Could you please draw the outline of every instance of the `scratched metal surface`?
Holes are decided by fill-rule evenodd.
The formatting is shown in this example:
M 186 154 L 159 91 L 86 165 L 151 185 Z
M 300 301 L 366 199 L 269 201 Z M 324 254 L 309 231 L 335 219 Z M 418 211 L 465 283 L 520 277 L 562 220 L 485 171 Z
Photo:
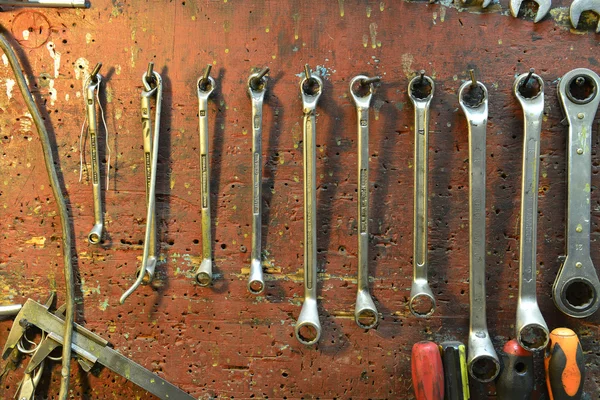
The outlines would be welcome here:
M 416 340 L 466 340 L 468 321 L 468 187 L 466 122 L 458 107 L 456 92 L 471 67 L 490 90 L 487 179 L 488 309 L 489 328 L 497 349 L 513 336 L 518 274 L 518 218 L 522 139 L 522 111 L 510 91 L 515 75 L 533 66 L 546 82 L 539 203 L 538 284 L 540 305 L 550 327 L 569 326 L 581 334 L 588 370 L 584 389 L 595 397 L 600 393 L 600 314 L 582 321 L 564 317 L 549 298 L 564 247 L 566 131 L 556 96 L 556 79 L 576 66 L 599 70 L 599 36 L 590 31 L 579 34 L 569 30 L 567 1 L 558 2 L 545 21 L 533 26 L 530 13 L 519 20 L 509 17 L 506 0 L 485 11 L 424 2 L 368 1 L 293 2 L 94 0 L 90 10 L 3 10 L 0 23 L 18 39 L 28 75 L 57 145 L 56 156 L 67 189 L 76 239 L 79 322 L 111 342 L 117 350 L 197 397 L 412 398 L 409 351 Z M 45 298 L 53 288 L 64 301 L 59 221 L 41 156 L 40 143 L 6 62 L 0 65 L 1 156 L 0 161 L 0 280 L 3 304 Z M 320 72 L 326 81 L 317 116 L 319 292 L 323 336 L 318 346 L 306 349 L 293 338 L 293 326 L 301 306 L 303 256 L 301 103 L 297 86 L 304 62 Z M 423 67 L 436 81 L 436 93 L 432 103 L 430 150 L 430 272 L 438 308 L 433 318 L 418 320 L 411 316 L 407 306 L 412 270 L 413 111 L 406 94 L 407 80 Z M 359 73 L 382 75 L 384 81 L 374 96 L 371 131 L 371 287 L 383 320 L 377 330 L 360 331 L 353 320 L 357 258 L 356 234 L 357 146 L 354 107 L 348 95 L 348 82 Z M 139 115 L 140 80 L 148 61 L 154 61 L 165 82 L 159 157 L 158 220 L 161 259 L 154 288 L 142 287 L 121 307 L 117 299 L 131 284 L 141 258 L 145 221 L 143 156 Z M 102 62 L 106 84 L 103 98 L 112 152 L 110 186 L 105 194 L 107 237 L 102 247 L 91 247 L 85 239 L 93 223 L 91 186 L 87 174 L 79 184 L 79 138 L 84 112 L 81 94 L 84 79 L 97 62 Z M 246 290 L 251 241 L 251 110 L 244 83 L 254 67 L 271 67 L 264 121 L 264 259 L 267 267 L 265 295 L 253 297 Z M 207 63 L 211 63 L 218 88 L 209 105 L 216 279 L 213 288 L 199 288 L 189 274 L 201 258 L 196 80 Z M 153 397 L 105 369 L 86 375 L 74 363 L 72 397 L 100 399 Z M 600 197 L 592 190 L 592 258 L 598 265 Z M 54 398 L 58 392 L 58 365 L 42 379 L 39 398 Z M 0 387 L 0 397 L 13 396 L 22 368 L 10 374 Z M 472 385 L 473 398 L 494 397 L 494 386 Z M 537 357 L 537 389 L 543 394 L 541 359 Z M 598 184 L 599 157 L 594 153 L 593 190 Z M 4 321 L 0 325 L 2 343 L 12 323 Z M 592 143 L 599 146 L 597 130 Z

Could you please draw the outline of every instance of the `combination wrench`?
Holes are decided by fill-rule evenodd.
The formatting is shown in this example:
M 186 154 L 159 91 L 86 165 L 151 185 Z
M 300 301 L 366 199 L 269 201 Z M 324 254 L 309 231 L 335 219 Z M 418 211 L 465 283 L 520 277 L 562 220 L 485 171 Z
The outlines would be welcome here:
M 527 350 L 532 351 L 542 350 L 547 345 L 549 338 L 549 331 L 538 305 L 536 293 L 536 272 L 538 197 L 540 145 L 541 127 L 543 118 L 544 102 L 544 81 L 531 69 L 528 73 L 520 75 L 516 78 L 513 89 L 515 95 L 523 108 L 524 118 L 524 127 L 522 173 L 520 221 L 519 274 L 520 280 L 518 302 L 516 316 L 516 336 L 520 345 Z
M 100 172 L 100 163 L 98 153 L 97 122 L 96 105 L 97 92 L 101 86 L 102 77 L 99 73 L 102 64 L 98 63 L 92 72 L 89 78 L 85 94 L 86 112 L 88 123 L 88 131 L 90 138 L 91 160 L 91 168 L 93 195 L 94 211 L 94 225 L 88 236 L 88 242 L 95 245 L 101 242 L 103 231 L 103 210 L 101 197 Z
M 209 145 L 208 122 L 208 99 L 216 87 L 215 80 L 210 76 L 211 64 L 208 64 L 204 74 L 197 80 L 197 93 L 199 105 L 199 127 L 201 183 L 201 219 L 202 241 L 202 261 L 194 273 L 194 277 L 199 285 L 205 287 L 210 285 L 212 281 L 212 250 L 211 227 L 210 192 L 210 165 L 208 151 Z
M 425 71 L 420 71 L 419 75 L 413 78 L 409 83 L 408 92 L 410 99 L 414 106 L 415 132 L 414 161 L 414 218 L 413 241 L 413 278 L 410 295 L 409 308 L 412 314 L 418 317 L 426 317 L 432 315 L 435 310 L 436 303 L 428 282 L 428 160 L 429 110 L 434 91 L 434 83 L 432 79 L 425 75 Z
M 157 162 L 158 154 L 163 85 L 161 76 L 154 69 L 154 65 L 151 61 L 142 78 L 144 89 L 141 95 L 141 109 L 146 185 L 146 199 L 147 205 L 146 226 L 142 260 L 142 264 L 137 273 L 137 278 L 133 285 L 121 296 L 120 301 L 121 305 L 142 283 L 149 284 L 153 279 L 157 262 L 156 235 L 156 215 L 155 217 Z M 154 122 L 154 127 L 151 117 L 151 97 L 156 99 Z
M 265 69 L 251 75 L 248 80 L 248 92 L 250 96 L 252 104 L 252 153 L 253 157 L 252 168 L 252 246 L 250 272 L 248 286 L 248 290 L 254 294 L 260 294 L 264 289 L 264 283 L 261 252 L 262 246 L 262 156 L 262 113 L 264 97 L 266 90 L 267 83 L 265 76 L 269 71 L 268 67 L 263 68 Z
M 358 234 L 358 254 L 357 295 L 355 307 L 355 321 L 362 329 L 371 329 L 378 324 L 379 316 L 375 305 L 369 291 L 368 250 L 369 228 L 369 178 L 369 112 L 370 104 L 374 90 L 373 83 L 379 81 L 380 77 L 369 78 L 363 75 L 358 75 L 350 81 L 350 92 L 356 106 L 358 126 L 358 179 L 359 183 L 358 194 Z
M 303 106 L 303 136 L 304 202 L 304 299 L 301 311 L 294 329 L 296 338 L 305 345 L 311 345 L 318 342 L 321 332 L 317 303 L 317 267 L 316 220 L 316 105 L 322 93 L 323 84 L 319 76 L 311 75 L 308 65 L 305 65 L 305 76 L 300 83 L 300 88 Z
M 486 129 L 488 114 L 488 93 L 486 87 L 480 82 L 476 81 L 471 69 L 471 80 L 464 83 L 459 90 L 459 104 L 465 115 L 468 123 L 469 151 L 469 249 L 470 279 L 469 283 L 470 293 L 470 320 L 467 364 L 470 375 L 479 382 L 489 382 L 495 379 L 500 370 L 499 360 L 491 341 L 487 327 L 486 316 L 485 262 L 486 218 L 486 207 L 485 203 L 486 183 Z
M 567 199 L 566 255 L 553 286 L 553 298 L 556 305 L 562 312 L 572 317 L 581 318 L 587 317 L 595 313 L 600 305 L 599 297 L 600 283 L 590 255 L 590 218 L 591 184 L 592 124 L 600 102 L 599 88 L 600 84 L 600 76 L 588 69 L 581 68 L 570 71 L 562 77 L 558 86 L 558 96 L 569 126 L 567 149 L 568 194 Z

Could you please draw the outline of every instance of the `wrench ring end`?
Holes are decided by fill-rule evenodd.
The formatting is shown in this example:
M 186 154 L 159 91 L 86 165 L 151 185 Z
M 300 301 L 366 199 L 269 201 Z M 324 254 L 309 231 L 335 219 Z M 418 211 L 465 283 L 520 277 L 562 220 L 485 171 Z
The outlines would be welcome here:
M 309 346 L 315 344 L 319 341 L 321 333 L 321 326 L 311 321 L 302 321 L 304 322 L 297 323 L 295 327 L 295 335 L 299 342 L 305 345 Z
M 93 245 L 97 245 L 101 242 L 103 229 L 103 224 L 96 224 L 92 229 L 88 235 L 88 242 Z
M 521 327 L 517 334 L 517 340 L 520 346 L 529 351 L 536 351 L 543 350 L 547 346 L 549 339 L 549 335 L 548 328 L 544 326 L 537 323 L 532 323 Z
M 211 283 L 212 279 L 211 275 L 206 272 L 198 272 L 195 276 L 196 281 L 200 286 L 205 287 L 209 286 Z
M 435 311 L 436 305 L 434 297 L 428 293 L 418 293 L 411 296 L 409 302 L 409 308 L 412 314 L 417 317 L 423 318 L 431 316 Z
M 557 293 L 561 302 L 556 302 L 559 309 L 568 315 L 577 318 L 584 318 L 593 314 L 598 310 L 600 303 L 597 290 L 593 282 L 584 277 L 576 277 L 565 282 L 559 290 L 555 291 L 555 300 Z
M 363 329 L 371 329 L 377 326 L 379 322 L 379 316 L 376 310 L 369 308 L 363 308 L 355 311 L 355 320 L 358 326 Z
M 481 355 L 474 358 L 468 365 L 469 372 L 470 376 L 479 382 L 485 383 L 493 381 L 498 375 L 500 371 L 500 365 L 498 360 L 493 357 L 489 355 Z
M 262 280 L 254 279 L 255 280 L 250 280 L 248 283 L 248 290 L 253 294 L 257 295 L 263 292 L 264 288 L 264 283 Z

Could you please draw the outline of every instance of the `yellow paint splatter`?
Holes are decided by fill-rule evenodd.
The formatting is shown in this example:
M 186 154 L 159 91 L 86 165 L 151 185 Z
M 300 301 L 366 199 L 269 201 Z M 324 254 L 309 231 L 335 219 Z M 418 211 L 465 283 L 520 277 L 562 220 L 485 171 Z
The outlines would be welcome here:
M 295 40 L 298 40 L 299 36 L 299 24 L 300 14 L 296 13 L 292 15 L 292 19 L 294 20 L 294 36 Z
M 443 22 L 445 21 L 446 11 L 446 7 L 442 6 L 440 6 L 440 21 Z
M 338 0 L 339 8 L 340 17 L 344 17 L 344 0 Z
M 265 30 L 266 33 L 269 33 L 270 32 L 270 28 L 268 27 L 266 27 Z
M 369 26 L 370 35 L 371 39 L 371 44 L 372 48 L 376 48 L 377 44 L 377 37 L 376 39 L 377 33 L 377 29 L 378 27 L 376 23 L 371 23 Z
M 42 236 L 37 236 L 39 237 L 33 237 L 25 242 L 27 244 L 32 244 L 37 246 L 44 247 L 46 240 L 46 238 Z
M 363 45 L 366 48 L 368 46 L 368 42 L 369 38 L 368 35 L 364 34 L 362 39 Z
M 366 7 L 366 12 L 367 18 L 370 18 L 371 16 L 372 8 L 369 6 Z
M 503 43 L 502 39 L 499 39 L 498 42 L 499 45 L 502 45 Z
M 385 8 L 385 4 L 384 2 L 380 2 L 379 8 L 381 12 L 383 12 Z
M 227 47 L 225 50 L 226 55 L 227 54 L 229 53 L 229 49 Z

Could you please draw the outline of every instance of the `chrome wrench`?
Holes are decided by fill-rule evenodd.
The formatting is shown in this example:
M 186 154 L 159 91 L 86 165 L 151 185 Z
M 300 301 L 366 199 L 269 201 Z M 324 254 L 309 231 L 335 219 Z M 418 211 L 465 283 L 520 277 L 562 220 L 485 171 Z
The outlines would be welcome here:
M 567 149 L 568 194 L 567 203 L 567 254 L 553 286 L 553 298 L 556 305 L 562 312 L 572 317 L 581 318 L 587 317 L 595 313 L 600 305 L 599 297 L 600 283 L 590 255 L 590 227 L 592 124 L 600 102 L 599 88 L 600 84 L 600 76 L 588 69 L 581 68 L 570 71 L 562 77 L 558 86 L 558 96 L 569 125 L 569 133 Z
M 264 78 L 269 71 L 268 66 L 261 71 L 250 76 L 248 82 L 248 92 L 251 98 L 252 104 L 252 153 L 253 157 L 252 168 L 252 247 L 250 271 L 248 286 L 248 290 L 254 294 L 260 294 L 264 289 L 264 283 L 261 252 L 262 248 L 262 212 L 261 208 L 262 204 L 262 110 L 267 81 Z
M 368 231 L 369 211 L 369 113 L 370 104 L 374 90 L 373 83 L 379 81 L 380 77 L 369 78 L 363 75 L 358 75 L 350 81 L 350 92 L 356 106 L 358 126 L 358 223 L 359 230 L 358 239 L 358 254 L 357 295 L 355 307 L 355 320 L 359 327 L 366 329 L 371 329 L 379 323 L 379 315 L 369 291 L 368 248 L 369 230 Z
M 316 234 L 316 123 L 316 105 L 322 93 L 323 84 L 319 76 L 311 75 L 308 65 L 305 65 L 305 76 L 300 83 L 303 106 L 303 134 L 304 198 L 304 300 L 301 311 L 295 326 L 295 335 L 300 342 L 306 345 L 311 345 L 318 342 L 321 332 L 317 303 L 317 257 Z
M 95 224 L 88 235 L 88 242 L 91 244 L 99 244 L 102 238 L 103 230 L 103 210 L 101 197 L 100 172 L 100 163 L 98 155 L 97 121 L 96 108 L 96 93 L 100 88 L 102 77 L 98 72 L 103 64 L 98 63 L 88 79 L 85 98 L 86 104 L 86 111 L 88 123 L 88 132 L 90 136 L 91 160 L 91 168 Z
M 488 114 L 488 95 L 486 87 L 480 82 L 476 81 L 471 70 L 471 80 L 464 83 L 459 90 L 459 103 L 467 119 L 469 139 L 469 239 L 470 285 L 470 327 L 468 345 L 468 358 L 467 362 L 470 375 L 479 382 L 489 382 L 495 379 L 500 370 L 499 360 L 492 343 L 488 332 L 486 319 L 485 260 L 485 242 L 486 208 L 485 204 L 486 172 L 486 129 Z
M 520 221 L 519 270 L 520 284 L 515 326 L 517 340 L 522 347 L 530 351 L 537 351 L 545 348 L 549 339 L 549 331 L 538 305 L 536 293 L 536 269 L 539 165 L 541 127 L 543 118 L 544 102 L 544 82 L 532 69 L 526 74 L 521 74 L 516 78 L 513 89 L 515 95 L 523 108 L 524 116 L 524 126 Z
M 162 78 L 157 72 L 153 70 L 154 66 L 152 62 L 148 65 L 148 71 L 144 73 L 142 80 L 144 88 L 141 97 L 142 131 L 143 131 L 147 205 L 146 226 L 142 260 L 142 264 L 137 273 L 137 278 L 133 285 L 121 296 L 120 301 L 121 305 L 142 283 L 147 284 L 153 280 L 157 261 L 156 248 L 156 220 L 155 216 L 157 163 L 160 128 L 160 120 L 162 104 Z M 152 96 L 156 98 L 154 125 L 154 130 L 150 115 L 151 109 L 150 100 Z
M 409 82 L 408 94 L 414 107 L 415 126 L 414 169 L 414 219 L 413 242 L 413 278 L 410 295 L 409 308 L 412 314 L 418 317 L 426 317 L 432 315 L 435 310 L 436 303 L 428 282 L 428 160 L 429 110 L 434 91 L 434 83 L 432 79 L 425 75 L 425 71 L 420 71 L 420 74 Z
M 202 239 L 202 261 L 194 273 L 195 279 L 199 285 L 205 287 L 210 285 L 212 281 L 212 250 L 211 227 L 210 192 L 210 165 L 208 151 L 209 145 L 208 122 L 208 98 L 214 90 L 216 86 L 215 80 L 209 76 L 211 68 L 209 63 L 206 69 L 204 75 L 199 78 L 197 84 L 197 93 L 199 104 L 199 124 L 201 183 L 201 217 Z

